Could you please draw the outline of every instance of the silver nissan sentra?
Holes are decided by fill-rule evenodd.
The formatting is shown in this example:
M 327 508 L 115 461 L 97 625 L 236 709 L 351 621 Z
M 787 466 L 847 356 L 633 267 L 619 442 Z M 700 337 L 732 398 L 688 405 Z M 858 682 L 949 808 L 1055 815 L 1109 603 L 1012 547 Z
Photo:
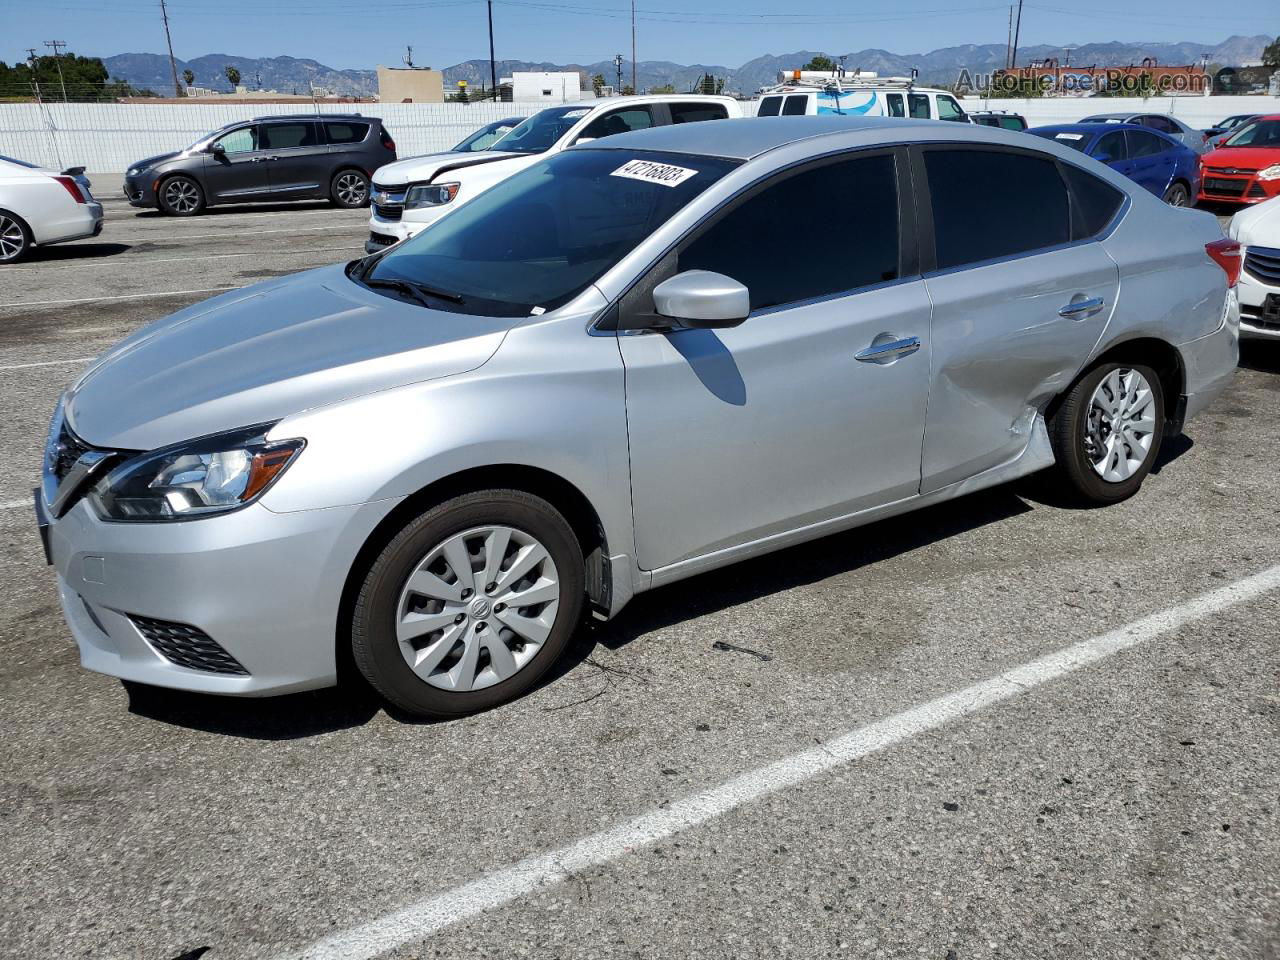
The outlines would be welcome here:
M 418 715 L 451 716 L 490 707 L 529 690 L 557 659 L 587 612 L 611 618 L 639 592 L 716 567 L 1048 469 L 1071 497 L 1101 504 L 1136 493 L 1162 446 L 1227 385 L 1237 361 L 1239 251 L 1207 213 L 1167 207 L 1138 186 L 1072 149 L 998 129 L 938 122 L 830 117 L 733 120 L 663 127 L 574 147 L 511 178 L 408 241 L 374 256 L 229 292 L 142 329 L 98 359 L 63 396 L 52 422 L 37 509 L 68 622 L 87 668 L 145 684 L 237 695 L 271 694 L 335 684 L 341 663 L 351 662 L 387 700 Z

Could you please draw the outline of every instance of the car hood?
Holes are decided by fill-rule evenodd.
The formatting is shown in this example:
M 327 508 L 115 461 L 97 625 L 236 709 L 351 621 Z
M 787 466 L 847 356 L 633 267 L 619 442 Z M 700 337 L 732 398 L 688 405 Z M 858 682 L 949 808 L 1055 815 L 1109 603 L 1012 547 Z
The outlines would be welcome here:
M 1280 249 L 1280 196 L 1240 211 L 1233 216 L 1229 228 L 1229 236 L 1247 246 L 1260 246 Z
M 1257 170 L 1280 162 L 1280 147 L 1225 147 L 1219 148 L 1204 156 L 1203 161 L 1206 166 L 1217 168 L 1232 168 Z
M 376 293 L 348 279 L 339 264 L 237 290 L 187 308 L 133 334 L 98 359 L 67 392 L 64 411 L 71 429 L 89 445 L 143 451 L 222 431 L 275 420 L 322 405 L 400 385 L 463 373 L 487 362 L 517 319 L 481 317 L 433 310 Z
M 457 170 L 515 159 L 527 155 L 511 152 L 482 151 L 478 152 L 456 152 L 430 155 L 398 161 L 379 168 L 374 174 L 374 188 L 402 186 L 406 184 L 431 182 L 439 174 Z
M 131 164 L 129 169 L 146 169 L 177 158 L 181 157 L 185 155 L 185 151 L 177 151 L 154 156 Z

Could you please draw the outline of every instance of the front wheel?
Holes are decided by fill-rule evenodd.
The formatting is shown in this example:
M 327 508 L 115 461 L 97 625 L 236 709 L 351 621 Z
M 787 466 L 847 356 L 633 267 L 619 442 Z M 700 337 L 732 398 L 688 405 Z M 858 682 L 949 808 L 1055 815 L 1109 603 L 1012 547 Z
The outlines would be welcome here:
M 1165 402 L 1160 378 L 1150 367 L 1110 361 L 1093 368 L 1073 386 L 1049 421 L 1050 437 L 1056 454 L 1058 479 L 1068 492 L 1089 503 L 1106 504 L 1122 501 L 1137 492 L 1158 456 L 1165 422 Z
M 1164 195 L 1163 199 L 1168 204 L 1175 207 L 1184 207 L 1188 205 L 1190 201 L 1190 195 L 1187 187 L 1181 183 L 1174 183 L 1168 189 Z
M 362 172 L 354 170 L 343 170 L 336 174 L 331 183 L 331 200 L 339 207 L 351 209 L 367 206 L 369 201 L 369 180 Z
M 33 246 L 31 234 L 27 225 L 20 217 L 6 210 L 0 209 L 0 264 L 14 263 L 25 257 Z
M 354 659 L 362 674 L 383 697 L 401 709 L 418 716 L 448 718 L 488 709 L 529 691 L 562 654 L 581 618 L 585 589 L 582 551 L 570 525 L 549 502 L 515 490 L 490 490 L 460 496 L 432 508 L 411 521 L 386 546 L 370 568 L 354 606 L 351 636 Z
M 202 212 L 205 206 L 205 197 L 200 185 L 192 178 L 184 176 L 172 176 L 161 183 L 157 199 L 162 212 L 169 215 L 182 217 L 195 216 Z

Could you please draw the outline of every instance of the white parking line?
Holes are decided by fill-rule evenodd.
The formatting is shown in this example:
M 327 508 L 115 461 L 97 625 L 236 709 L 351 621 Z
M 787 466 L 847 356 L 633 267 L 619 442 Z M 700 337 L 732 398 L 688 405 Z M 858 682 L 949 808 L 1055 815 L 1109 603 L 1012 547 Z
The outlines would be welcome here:
M 330 233 L 345 228 L 341 225 L 331 225 L 325 227 L 294 229 L 281 229 L 259 230 L 250 232 L 238 231 L 231 228 L 215 233 L 180 235 L 129 237 L 118 237 L 104 233 L 95 242 L 140 243 L 155 241 L 202 239 L 225 237 L 233 239 L 242 240 L 258 236 L 286 233 L 293 234 L 302 234 L 323 232 Z M 359 225 L 359 233 L 367 229 L 367 223 Z
M 1105 634 L 1077 643 L 968 687 L 833 738 L 819 746 L 752 770 L 731 780 L 555 850 L 535 856 L 379 918 L 325 938 L 289 956 L 309 960 L 368 960 L 551 885 L 724 815 L 754 801 L 803 782 L 920 734 L 973 714 L 1199 620 L 1280 587 L 1280 566 L 1276 566 Z
M 228 285 L 208 288 L 175 291 L 155 292 L 127 295 L 121 295 L 42 301 L 29 301 L 0 304 L 0 310 L 37 306 L 46 306 L 104 301 L 127 300 L 160 297 L 167 297 L 219 292 L 228 290 L 239 289 L 240 285 Z
M 60 360 L 22 363 L 18 364 L 0 366 L 0 371 L 5 371 L 61 365 L 67 365 L 87 362 L 95 358 L 91 357 Z
M 244 253 L 214 255 L 198 254 L 182 257 L 156 258 L 135 257 L 122 261 L 117 257 L 94 260 L 77 260 L 55 261 L 42 264 L 29 264 L 6 269 L 6 273 L 34 270 L 46 270 L 52 266 L 80 269 L 97 266 L 116 266 L 122 263 L 133 264 L 148 264 L 216 259 L 271 256 L 275 258 L 287 256 L 295 256 L 310 253 L 360 249 L 352 243 L 347 245 L 318 248 L 309 248 L 301 250 L 273 251 L 269 253 L 259 251 Z
M 32 500 L 20 500 L 18 501 L 0 502 L 0 510 L 6 510 L 17 509 L 23 507 L 32 507 Z

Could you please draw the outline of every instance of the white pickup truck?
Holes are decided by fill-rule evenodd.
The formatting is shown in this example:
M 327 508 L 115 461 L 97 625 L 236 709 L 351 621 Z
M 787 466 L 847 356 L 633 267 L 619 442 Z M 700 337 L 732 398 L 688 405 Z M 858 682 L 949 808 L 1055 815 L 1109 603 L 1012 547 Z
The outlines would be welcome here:
M 728 97 L 691 94 L 613 97 L 549 107 L 527 118 L 489 148 L 478 152 L 432 154 L 403 160 L 381 167 L 374 173 L 371 197 L 370 237 L 364 248 L 370 254 L 418 233 L 446 213 L 535 162 L 579 142 L 655 126 L 742 117 L 739 103 Z

